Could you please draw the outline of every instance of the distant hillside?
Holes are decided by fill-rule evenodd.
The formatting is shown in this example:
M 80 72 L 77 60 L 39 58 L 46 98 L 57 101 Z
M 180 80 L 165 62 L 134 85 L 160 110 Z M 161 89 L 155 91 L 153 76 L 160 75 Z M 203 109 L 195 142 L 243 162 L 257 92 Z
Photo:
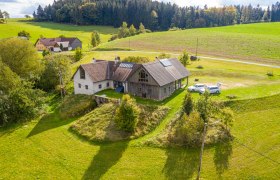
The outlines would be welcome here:
M 280 61 L 280 49 L 279 45 L 280 39 L 280 23 L 258 23 L 256 24 L 239 25 L 214 28 L 205 28 L 163 32 L 159 32 L 150 34 L 145 34 L 129 38 L 122 39 L 101 45 L 100 48 L 130 48 L 134 50 L 156 51 L 163 52 L 181 52 L 185 49 L 189 52 L 194 53 L 196 52 L 197 38 L 198 38 L 198 55 L 218 56 L 221 57 L 245 59 L 250 60 L 276 62 L 275 60 Z
M 95 30 L 100 32 L 101 36 L 101 41 L 106 43 L 111 36 L 111 34 L 113 34 L 117 31 L 115 28 L 108 26 L 80 26 L 61 24 L 57 23 L 41 22 L 37 22 L 27 21 L 24 19 L 9 19 L 7 24 L 0 24 L 0 39 L 3 38 L 16 37 L 19 31 L 24 30 L 30 33 L 31 37 L 30 41 L 35 42 L 41 35 L 45 37 L 56 37 L 60 35 L 63 35 L 67 37 L 78 37 L 83 43 L 83 48 L 87 48 L 90 41 L 91 36 L 91 32 Z

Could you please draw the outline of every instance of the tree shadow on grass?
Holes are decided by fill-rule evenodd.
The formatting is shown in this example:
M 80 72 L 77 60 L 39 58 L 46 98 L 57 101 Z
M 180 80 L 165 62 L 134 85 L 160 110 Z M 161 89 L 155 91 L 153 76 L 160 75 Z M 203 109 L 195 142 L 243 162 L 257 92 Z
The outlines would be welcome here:
M 27 24 L 35 26 L 40 26 L 38 27 L 45 28 L 54 30 L 58 30 L 62 32 L 69 31 L 69 32 L 73 31 L 86 32 L 93 32 L 91 31 L 96 30 L 98 31 L 102 34 L 112 34 L 116 33 L 116 29 L 115 31 L 112 26 L 108 28 L 104 26 L 90 25 L 83 25 L 67 24 L 51 22 L 42 22 L 26 21 L 22 21 L 20 22 L 24 22 Z
M 232 144 L 230 140 L 226 140 L 228 141 L 222 142 L 220 143 L 215 146 L 215 150 L 213 159 L 215 164 L 216 170 L 216 172 L 219 176 L 221 179 L 223 172 L 229 168 L 229 159 L 232 153 Z
M 197 149 L 191 149 L 175 148 L 171 148 L 166 151 L 167 157 L 166 163 L 163 170 L 167 179 L 191 179 L 196 171 L 197 171 L 199 162 L 199 150 Z
M 119 161 L 122 156 L 128 145 L 129 141 L 124 141 L 126 142 L 122 142 L 107 144 L 101 145 L 100 148 L 98 152 L 94 157 L 90 165 L 84 174 L 82 178 L 82 179 L 86 180 L 88 179 L 93 180 L 97 180 L 101 178 L 107 171 Z
M 27 138 L 28 138 L 41 133 L 48 130 L 56 128 L 62 126 L 66 125 L 74 121 L 77 118 L 62 119 L 58 110 L 55 110 L 53 113 L 47 114 L 43 116 L 32 130 L 28 135 Z

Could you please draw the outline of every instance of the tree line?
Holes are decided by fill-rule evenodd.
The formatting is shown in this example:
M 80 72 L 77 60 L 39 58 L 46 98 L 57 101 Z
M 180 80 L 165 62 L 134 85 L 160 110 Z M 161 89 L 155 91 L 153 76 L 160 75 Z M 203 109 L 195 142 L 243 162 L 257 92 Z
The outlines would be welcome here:
M 278 2 L 265 10 L 259 6 L 254 7 L 251 5 L 244 6 L 239 5 L 219 7 L 213 7 L 209 8 L 206 4 L 203 8 L 197 6 L 181 7 L 175 4 L 161 2 L 148 0 L 58 0 L 53 2 L 53 4 L 45 7 L 38 6 L 37 11 L 33 13 L 33 15 L 36 21 L 50 21 L 62 23 L 70 23 L 82 25 L 111 25 L 115 27 L 121 26 L 122 22 L 126 22 L 130 25 L 137 27 L 142 23 L 149 29 L 154 30 L 167 30 L 174 27 L 181 28 L 213 27 L 218 26 L 223 26 L 236 24 L 262 22 L 271 22 L 280 21 L 280 3 Z

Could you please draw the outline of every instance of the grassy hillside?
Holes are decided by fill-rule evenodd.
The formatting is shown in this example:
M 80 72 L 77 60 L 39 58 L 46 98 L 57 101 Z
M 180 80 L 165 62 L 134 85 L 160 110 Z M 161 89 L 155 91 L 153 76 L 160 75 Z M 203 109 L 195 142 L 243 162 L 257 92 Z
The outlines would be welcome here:
M 185 49 L 190 52 L 195 53 L 196 49 L 197 38 L 199 39 L 198 54 L 203 55 L 245 59 L 266 62 L 264 61 L 273 62 L 275 59 L 279 64 L 280 56 L 280 49 L 279 45 L 280 41 L 280 23 L 259 23 L 257 24 L 252 24 L 229 26 L 225 27 L 209 28 L 193 29 L 178 31 L 161 32 L 141 35 L 129 38 L 118 40 L 101 45 L 100 48 L 129 48 L 136 50 L 156 51 L 163 52 L 181 52 Z
M 162 123 L 153 133 L 136 140 L 113 143 L 87 143 L 68 130 L 70 126 L 75 119 L 61 119 L 53 112 L 44 118 L 33 121 L 23 126 L 16 125 L 7 129 L 0 128 L 0 161 L 3 162 L 0 171 L 0 178 L 7 179 L 16 179 L 23 177 L 30 179 L 51 179 L 55 178 L 66 179 L 113 179 L 117 177 L 121 179 L 149 179 L 153 178 L 162 179 L 172 179 L 195 178 L 198 164 L 199 154 L 199 149 L 172 148 L 162 149 L 144 146 L 139 145 L 148 139 L 159 133 L 164 126 L 165 120 Z M 280 177 L 280 168 L 279 164 L 280 160 L 279 153 L 280 126 L 279 121 L 280 111 L 278 103 L 280 96 L 278 95 L 273 97 L 256 100 L 237 101 L 233 106 L 237 114 L 232 132 L 236 139 L 231 143 L 227 142 L 211 147 L 207 147 L 203 157 L 202 178 L 207 179 L 276 179 Z M 168 106 L 177 107 L 181 100 L 184 93 L 182 92 L 175 96 L 175 98 L 167 103 Z M 262 108 L 264 104 L 270 104 L 269 108 Z M 241 106 L 243 111 L 239 110 Z M 172 109 L 170 113 L 174 113 Z
M 42 35 L 45 37 L 58 37 L 59 35 L 63 35 L 67 37 L 77 37 L 83 42 L 83 46 L 87 51 L 88 49 L 88 45 L 90 41 L 91 36 L 91 32 L 95 30 L 100 32 L 101 34 L 101 38 L 102 42 L 107 42 L 111 35 L 115 33 L 116 29 L 112 27 L 106 26 L 80 26 L 60 24 L 56 23 L 42 22 L 38 22 L 26 21 L 23 19 L 10 19 L 7 24 L 0 24 L 0 39 L 5 38 L 17 36 L 17 32 L 24 30 L 30 33 L 31 37 L 31 39 L 30 39 L 33 43 Z

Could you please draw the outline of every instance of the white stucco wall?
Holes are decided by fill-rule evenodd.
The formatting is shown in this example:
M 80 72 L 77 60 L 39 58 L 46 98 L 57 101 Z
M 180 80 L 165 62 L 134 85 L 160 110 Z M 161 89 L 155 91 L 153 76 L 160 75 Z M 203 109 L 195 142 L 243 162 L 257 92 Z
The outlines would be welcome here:
M 91 95 L 103 90 L 113 88 L 113 81 L 107 81 L 107 80 L 99 82 L 93 83 L 93 82 L 90 77 L 87 73 L 86 71 L 85 74 L 85 79 L 81 79 L 80 76 L 80 70 L 78 70 L 73 79 L 74 83 L 74 93 L 77 94 L 84 94 Z M 107 86 L 107 82 L 109 82 L 110 86 L 108 88 Z M 88 89 L 86 89 L 85 85 L 88 85 Z M 99 85 L 102 85 L 102 88 L 99 88 Z M 79 84 L 81 84 L 81 88 L 80 89 Z

